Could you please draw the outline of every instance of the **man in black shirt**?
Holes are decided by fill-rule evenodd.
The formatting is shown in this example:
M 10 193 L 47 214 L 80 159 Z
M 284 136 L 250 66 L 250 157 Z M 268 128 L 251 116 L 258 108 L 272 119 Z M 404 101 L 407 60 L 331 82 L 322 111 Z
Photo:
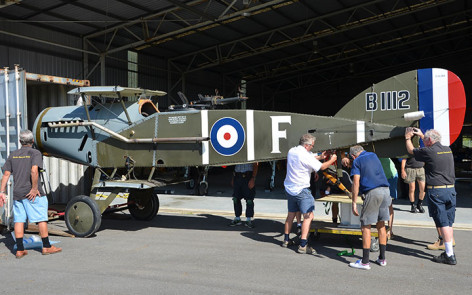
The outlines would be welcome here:
M 13 200 L 14 229 L 17 247 L 16 258 L 21 258 L 28 254 L 23 245 L 24 227 L 24 223 L 28 220 L 33 223 L 38 223 L 39 230 L 43 244 L 42 255 L 58 253 L 63 249 L 50 245 L 48 237 L 48 231 L 47 227 L 48 215 L 48 202 L 47 198 L 42 190 L 39 175 L 39 169 L 42 168 L 42 156 L 40 152 L 32 147 L 34 141 L 32 132 L 28 130 L 22 130 L 19 136 L 22 147 L 10 154 L 3 167 L 3 176 L 1 181 L 0 196 L 0 200 L 4 200 L 5 196 L 8 179 L 12 174 L 14 179 Z
M 453 249 L 453 225 L 455 217 L 456 199 L 456 192 L 454 186 L 455 181 L 454 162 L 452 151 L 448 146 L 444 146 L 440 143 L 441 139 L 439 132 L 433 129 L 427 130 L 424 136 L 420 129 L 409 127 L 405 131 L 406 146 L 408 153 L 414 155 L 415 159 L 425 163 L 425 172 L 428 203 L 429 214 L 432 217 L 444 240 L 445 250 L 441 255 L 432 257 L 434 262 L 443 263 L 453 265 L 457 264 Z M 415 134 L 423 140 L 425 147 L 421 148 L 414 148 L 411 139 Z

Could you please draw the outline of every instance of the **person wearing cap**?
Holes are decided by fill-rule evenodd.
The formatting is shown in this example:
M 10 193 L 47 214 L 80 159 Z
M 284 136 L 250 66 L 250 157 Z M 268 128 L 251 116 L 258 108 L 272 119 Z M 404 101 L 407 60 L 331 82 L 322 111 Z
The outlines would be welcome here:
M 425 162 L 426 194 L 428 201 L 428 209 L 430 217 L 432 217 L 444 241 L 445 251 L 438 256 L 433 256 L 433 261 L 435 262 L 453 265 L 457 264 L 453 249 L 453 224 L 455 220 L 456 199 L 455 182 L 454 160 L 452 152 L 450 148 L 441 144 L 441 134 L 436 130 L 433 129 L 427 130 L 424 135 L 421 130 L 417 128 L 408 127 L 405 132 L 406 148 L 409 154 L 412 154 L 416 160 Z M 414 147 L 412 141 L 412 136 L 417 136 L 423 140 L 425 147 L 419 148 Z

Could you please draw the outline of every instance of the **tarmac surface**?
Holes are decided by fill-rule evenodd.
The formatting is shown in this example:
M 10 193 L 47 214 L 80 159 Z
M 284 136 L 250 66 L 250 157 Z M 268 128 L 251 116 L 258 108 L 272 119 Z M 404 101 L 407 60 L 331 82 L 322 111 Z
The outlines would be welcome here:
M 468 246 L 472 241 L 472 185 L 468 182 L 456 183 L 458 194 L 456 220 L 454 235 L 457 245 L 454 249 L 458 263 L 455 267 L 431 262 L 433 255 L 440 255 L 440 251 L 427 250 L 426 245 L 435 241 L 437 237 L 433 222 L 427 213 L 410 213 L 408 200 L 400 199 L 394 202 L 395 215 L 394 238 L 387 245 L 387 267 L 381 267 L 374 263 L 378 253 L 370 253 L 371 271 L 348 268 L 348 263 L 360 258 L 362 254 L 360 237 L 329 234 L 323 234 L 312 245 L 318 251 L 316 255 L 297 254 L 295 247 L 286 249 L 281 247 L 283 225 L 286 214 L 286 201 L 279 179 L 273 192 L 264 192 L 264 177 L 258 177 L 255 205 L 255 229 L 250 229 L 244 226 L 227 227 L 233 216 L 229 173 L 216 173 L 210 176 L 209 196 L 195 196 L 182 185 L 171 187 L 173 195 L 159 194 L 160 210 L 158 216 L 149 222 L 134 221 L 127 211 L 104 215 L 101 227 L 94 237 L 87 238 L 51 237 L 64 252 L 43 257 L 39 250 L 30 250 L 28 255 L 21 259 L 15 259 L 13 248 L 14 243 L 9 232 L 0 236 L 0 259 L 2 283 L 0 294 L 287 294 L 291 293 L 326 294 L 444 294 L 468 294 L 472 286 L 472 257 Z M 330 220 L 322 203 L 316 201 L 315 220 Z M 68 230 L 62 220 L 50 221 L 51 228 Z M 339 251 L 355 251 L 354 256 L 338 256 Z

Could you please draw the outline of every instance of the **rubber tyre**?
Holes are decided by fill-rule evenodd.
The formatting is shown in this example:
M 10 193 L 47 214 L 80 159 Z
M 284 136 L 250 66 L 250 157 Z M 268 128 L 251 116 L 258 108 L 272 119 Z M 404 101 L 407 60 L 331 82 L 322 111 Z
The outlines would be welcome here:
M 88 196 L 83 195 L 79 195 L 70 200 L 67 205 L 65 213 L 65 219 L 66 225 L 68 229 L 71 233 L 77 237 L 88 237 L 94 234 L 99 228 L 101 224 L 101 213 L 99 207 L 95 201 Z
M 185 183 L 186 188 L 189 189 L 194 189 L 195 187 L 195 179 L 190 179 L 189 181 Z
M 208 184 L 207 182 L 203 182 L 199 184 L 198 190 L 198 194 L 201 196 L 206 195 L 208 192 Z
M 151 190 L 132 190 L 128 197 L 128 201 L 130 204 L 128 209 L 132 217 L 137 220 L 144 220 L 148 221 L 153 219 L 157 214 L 159 210 L 160 203 L 157 195 Z

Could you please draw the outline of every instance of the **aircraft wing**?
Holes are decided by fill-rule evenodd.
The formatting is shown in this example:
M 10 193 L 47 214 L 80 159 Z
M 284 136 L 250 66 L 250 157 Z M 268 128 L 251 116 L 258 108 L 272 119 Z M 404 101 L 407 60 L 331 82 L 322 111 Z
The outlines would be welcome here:
M 116 98 L 121 97 L 130 97 L 143 95 L 146 96 L 163 96 L 167 94 L 167 93 L 163 91 L 143 89 L 141 88 L 135 88 L 116 86 L 91 86 L 89 87 L 80 87 L 70 90 L 67 94 L 75 95 L 79 95 L 83 94 L 87 95 L 98 96 L 112 97 Z

